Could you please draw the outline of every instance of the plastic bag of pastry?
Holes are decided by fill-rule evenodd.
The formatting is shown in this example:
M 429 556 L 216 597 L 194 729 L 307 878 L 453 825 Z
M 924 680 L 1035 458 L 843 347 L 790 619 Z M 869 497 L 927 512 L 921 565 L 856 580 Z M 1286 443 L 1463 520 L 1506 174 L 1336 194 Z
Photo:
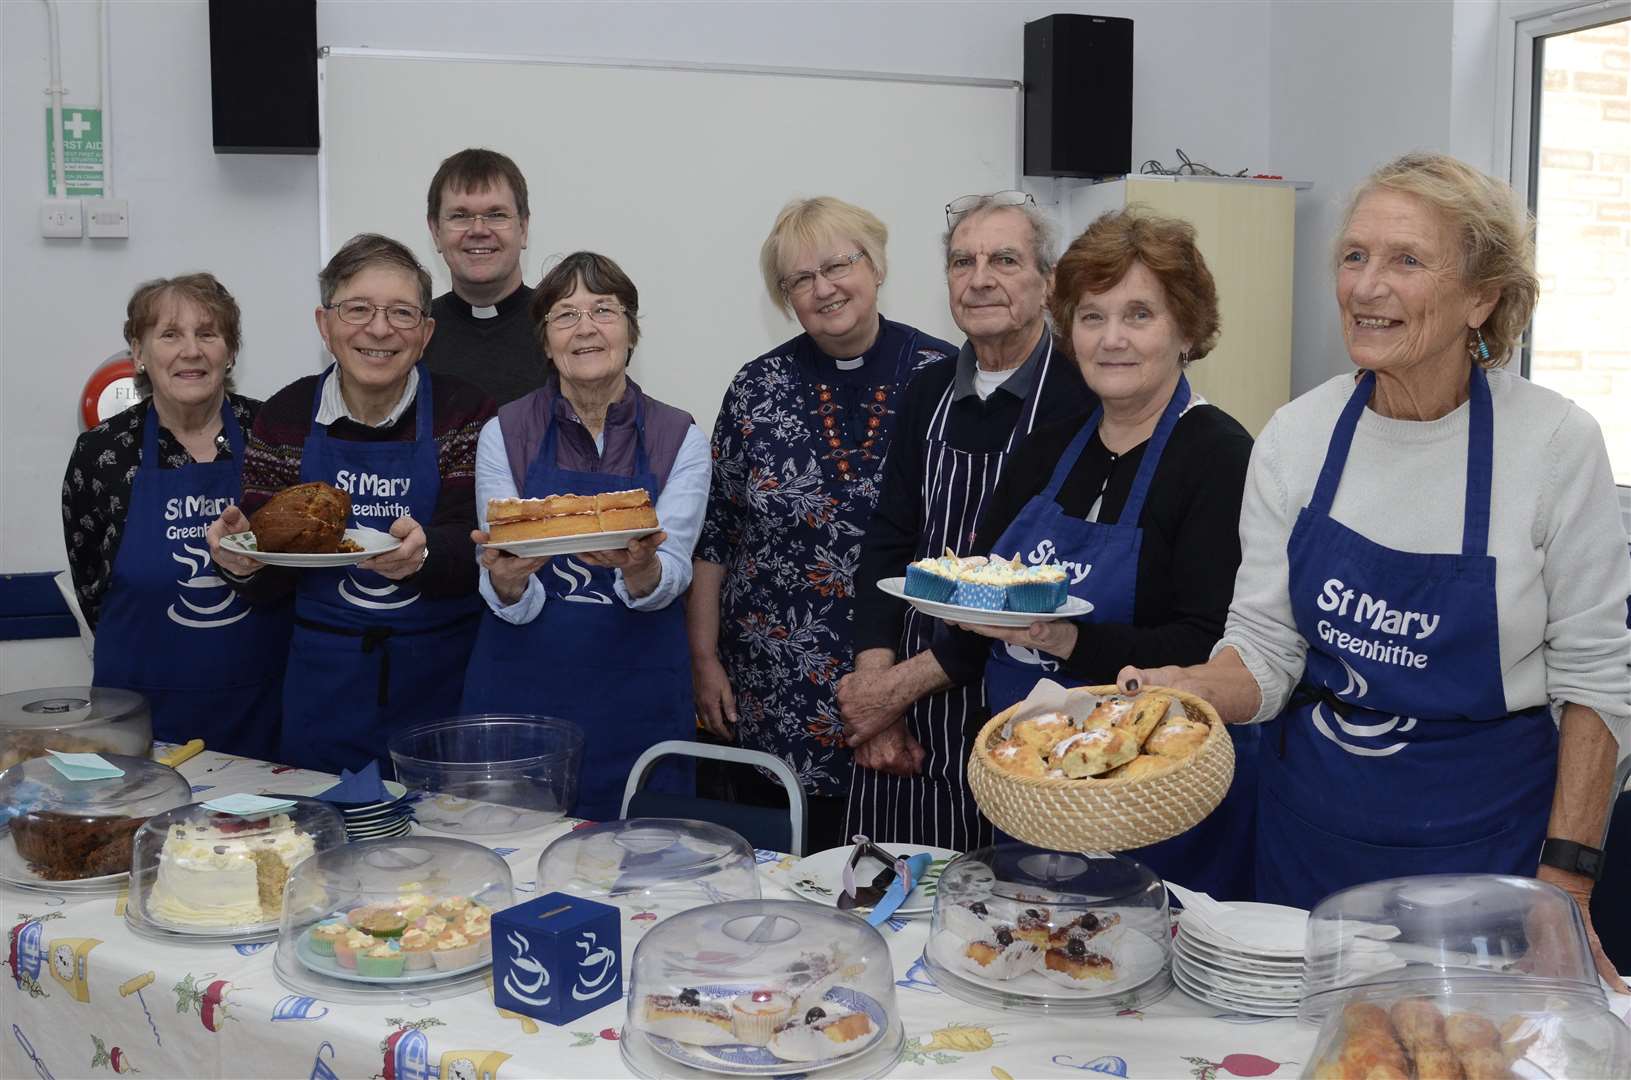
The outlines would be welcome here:
M 638 1076 L 674 1075 L 676 1067 L 770 1075 L 810 1070 L 841 1061 L 858 1075 L 882 1075 L 898 1060 L 905 1038 L 895 1002 L 894 966 L 880 932 L 859 919 L 824 906 L 795 901 L 741 900 L 693 908 L 656 924 L 637 945 L 631 966 L 627 1020 L 619 1043 L 626 1066 Z

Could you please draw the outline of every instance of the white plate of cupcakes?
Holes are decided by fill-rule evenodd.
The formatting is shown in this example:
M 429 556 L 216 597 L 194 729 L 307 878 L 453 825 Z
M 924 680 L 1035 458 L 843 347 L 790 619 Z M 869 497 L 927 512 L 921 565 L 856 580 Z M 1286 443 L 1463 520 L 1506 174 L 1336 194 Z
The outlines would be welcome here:
M 976 557 L 960 558 L 949 551 L 938 559 L 922 559 L 909 565 L 905 576 L 881 579 L 877 586 L 890 595 L 903 599 L 925 614 L 951 622 L 999 627 L 1024 627 L 1035 621 L 1082 617 L 1094 610 L 1091 602 L 1069 595 L 1067 571 L 1058 564 L 1025 565 L 1017 555 L 1010 559 Z

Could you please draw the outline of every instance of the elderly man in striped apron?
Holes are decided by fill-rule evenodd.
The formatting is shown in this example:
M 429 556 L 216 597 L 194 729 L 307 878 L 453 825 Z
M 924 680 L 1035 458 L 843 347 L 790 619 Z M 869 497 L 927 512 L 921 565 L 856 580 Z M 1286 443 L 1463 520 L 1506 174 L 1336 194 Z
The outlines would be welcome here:
M 846 735 L 857 750 L 848 805 L 848 829 L 882 842 L 925 844 L 965 851 L 990 841 L 991 830 L 967 789 L 965 771 L 971 740 L 987 717 L 981 684 L 953 686 L 931 649 L 936 622 L 877 589 L 879 579 L 904 575 L 907 563 L 951 550 L 967 556 L 983 504 L 998 482 L 1006 459 L 1033 428 L 1089 411 L 1095 402 L 1074 363 L 1058 350 L 1044 312 L 1058 243 L 1051 222 L 1024 192 L 961 197 L 947 206 L 946 265 L 952 317 L 968 338 L 955 362 L 926 369 L 911 383 L 898 423 L 878 507 L 869 525 L 856 584 L 855 670 L 841 680 L 838 693 Z

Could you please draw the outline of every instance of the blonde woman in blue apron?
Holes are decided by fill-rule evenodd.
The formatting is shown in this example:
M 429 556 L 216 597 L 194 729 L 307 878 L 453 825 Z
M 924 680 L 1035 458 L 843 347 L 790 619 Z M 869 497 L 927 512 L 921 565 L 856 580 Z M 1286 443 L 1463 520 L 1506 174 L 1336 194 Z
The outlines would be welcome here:
M 1025 698 L 1043 677 L 1067 685 L 1106 684 L 1129 662 L 1167 655 L 1203 660 L 1221 635 L 1239 556 L 1236 526 L 1252 440 L 1239 423 L 1192 392 L 1183 370 L 1212 351 L 1220 323 L 1215 285 L 1186 222 L 1126 211 L 1099 217 L 1059 260 L 1050 306 L 1075 362 L 1102 404 L 1086 421 L 1052 425 L 1027 440 L 993 496 L 980 529 L 976 549 L 1064 567 L 1071 594 L 1094 605 L 1081 621 L 1040 621 L 1018 629 L 979 627 L 945 635 L 934 649 L 953 680 L 966 681 L 983 669 L 988 706 L 993 714 Z M 1166 878 L 1226 900 L 1251 898 L 1256 731 L 1233 728 L 1240 767 L 1224 803 L 1201 824 L 1171 840 L 1130 853 Z
M 262 758 L 272 757 L 278 745 L 283 674 L 291 628 L 288 603 L 253 609 L 212 568 L 205 533 L 208 524 L 240 498 L 246 431 L 261 403 L 226 391 L 241 341 L 239 307 L 213 275 L 198 273 L 143 283 L 130 297 L 125 328 L 144 400 L 79 436 L 64 482 L 64 526 L 74 583 L 84 616 L 97 635 L 93 684 L 137 690 L 149 698 L 155 737 L 175 742 L 201 737 L 212 751 Z
M 954 364 L 927 369 L 910 383 L 876 512 L 869 523 L 856 585 L 855 670 L 840 681 L 838 695 L 846 735 L 857 750 L 847 809 L 848 832 L 864 832 L 875 839 L 967 850 L 990 841 L 991 829 L 966 787 L 966 765 L 971 739 L 988 714 L 979 680 L 953 686 L 928 650 L 936 622 L 877 589 L 878 579 L 903 575 L 909 562 L 950 549 L 971 555 L 979 516 L 1015 449 L 1035 428 L 1065 417 L 1083 415 L 1095 404 L 1074 365 L 1057 348 L 1044 311 L 1055 246 L 1051 224 L 1021 191 L 956 199 L 947 209 L 947 284 L 952 317 L 969 338 Z
M 279 761 L 329 771 L 360 767 L 371 758 L 386 760 L 385 741 L 395 729 L 456 713 L 479 614 L 474 549 L 474 456 L 480 427 L 492 414 L 492 403 L 480 391 L 450 376 L 431 376 L 419 359 L 435 325 L 427 316 L 431 280 L 406 247 L 386 237 L 363 233 L 344 244 L 320 274 L 322 305 L 316 312 L 317 328 L 336 362 L 320 375 L 300 379 L 270 399 L 255 424 L 246 466 L 244 509 L 233 508 L 210 528 L 214 556 L 255 603 L 295 595 L 295 627 L 284 694 L 285 721 Z M 219 549 L 219 536 L 248 526 L 246 516 L 283 487 L 320 480 L 350 493 L 352 526 L 367 526 L 396 535 L 402 546 L 353 567 L 297 570 L 266 566 Z
M 633 760 L 657 741 L 694 738 L 696 723 L 682 596 L 692 581 L 692 553 L 705 510 L 712 464 L 707 440 L 688 414 L 648 396 L 626 373 L 639 334 L 637 289 L 615 261 L 593 252 L 576 252 L 563 258 L 537 286 L 531 312 L 550 371 L 543 387 L 503 407 L 482 432 L 478 460 L 478 498 L 483 516 L 489 499 L 599 493 L 642 488 L 651 495 L 662 530 L 630 541 L 626 550 L 529 559 L 484 547 L 481 592 L 487 603 L 465 684 L 464 711 L 543 713 L 572 721 L 582 727 L 586 741 L 575 814 L 599 821 L 616 818 Z M 672 762 L 660 766 L 647 785 L 682 794 L 689 786 L 689 773 Z M 485 544 L 489 535 L 481 530 L 472 539 Z
M 1367 881 L 1410 874 L 1486 872 L 1537 876 L 1570 892 L 1586 920 L 1615 764 L 1631 730 L 1631 633 L 1625 626 L 1625 598 L 1631 586 L 1609 459 L 1592 417 L 1503 367 L 1527 326 L 1538 289 L 1527 217 L 1508 185 L 1442 154 L 1410 154 L 1383 166 L 1362 185 L 1345 219 L 1337 248 L 1337 297 L 1348 354 L 1358 370 L 1337 376 L 1277 412 L 1256 443 L 1241 518 L 1243 558 L 1225 636 L 1208 664 L 1186 668 L 1128 668 L 1122 682 L 1169 682 L 1209 698 L 1229 723 L 1264 723 L 1257 873 L 1260 898 L 1308 907 L 1332 891 Z M 1599 972 L 1624 991 L 1599 949 Z

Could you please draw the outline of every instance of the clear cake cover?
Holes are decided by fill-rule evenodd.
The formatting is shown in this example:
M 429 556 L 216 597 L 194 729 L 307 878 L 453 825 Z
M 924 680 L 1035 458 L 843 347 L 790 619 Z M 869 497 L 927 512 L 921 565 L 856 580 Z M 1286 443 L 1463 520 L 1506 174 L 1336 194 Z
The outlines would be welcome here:
M 151 817 L 135 835 L 126 919 L 138 931 L 242 939 L 263 935 L 269 939 L 279 928 L 286 888 L 297 865 L 309 856 L 347 842 L 343 817 L 331 806 L 314 798 L 280 797 L 294 806 L 266 813 L 239 815 L 215 811 L 198 802 Z
M 360 841 L 319 851 L 296 866 L 286 887 L 274 967 L 280 981 L 296 992 L 328 1000 L 376 1002 L 389 999 L 442 998 L 481 988 L 491 966 L 491 916 L 513 905 L 512 873 L 501 857 L 481 845 L 452 838 L 413 836 Z
M 1404 988 L 1370 984 L 1356 989 L 1326 1015 L 1314 1051 L 1301 1073 L 1305 1080 L 1344 1080 L 1348 1078 L 1465 1077 L 1480 1080 L 1575 1080 L 1631 1076 L 1631 1029 L 1602 1005 L 1573 994 L 1556 994 L 1543 989 L 1498 988 L 1487 981 L 1449 978 L 1433 983 L 1421 979 Z
M 570 812 L 576 800 L 585 741 L 581 727 L 569 721 L 524 714 L 480 714 L 428 721 L 394 733 L 387 742 L 397 778 L 408 790 L 429 793 L 414 806 L 419 825 L 440 832 L 467 835 L 490 835 L 539 829 L 555 823 Z
M 1082 1014 L 1110 1013 L 1155 1001 L 1171 991 L 1171 936 L 1165 887 L 1158 876 L 1138 861 L 1116 854 L 1055 852 L 1019 843 L 1005 843 L 969 852 L 948 864 L 940 879 L 925 960 L 937 984 L 948 993 L 972 1003 L 1020 1010 Z
M 621 1043 L 625 1062 L 638 1076 L 693 1076 L 693 1072 L 768 1075 L 831 1069 L 827 1076 L 875 1076 L 887 1071 L 898 1060 L 904 1037 L 896 1005 L 893 962 L 880 932 L 854 915 L 802 901 L 744 900 L 693 908 L 658 923 L 636 946 L 630 975 L 627 1020 Z
M 143 695 L 124 689 L 72 686 L 26 690 L 0 695 L 0 772 L 22 761 L 44 755 L 46 751 L 108 753 L 144 757 L 150 753 L 153 741 L 150 709 Z
M 150 817 L 191 801 L 191 786 L 176 770 L 144 758 L 105 753 L 102 760 L 122 771 L 122 775 L 103 779 L 71 780 L 44 757 L 22 761 L 0 775 L 0 879 L 26 886 L 46 882 L 90 882 L 122 877 L 130 872 L 133 835 Z
M 1439 987 L 1455 985 L 1487 992 L 1509 989 L 1581 998 L 1585 1004 L 1602 1007 L 1605 1001 L 1577 905 L 1564 891 L 1537 879 L 1494 875 L 1431 875 L 1383 880 L 1345 889 L 1326 898 L 1311 912 L 1307 932 L 1305 990 L 1298 1016 L 1317 1024 L 1362 988 L 1382 987 L 1395 996 L 1438 992 Z
M 580 827 L 557 838 L 542 851 L 537 868 L 537 893 L 557 891 L 617 906 L 628 916 L 661 919 L 701 905 L 761 897 L 753 848 L 738 834 L 719 825 L 686 819 L 645 818 Z

